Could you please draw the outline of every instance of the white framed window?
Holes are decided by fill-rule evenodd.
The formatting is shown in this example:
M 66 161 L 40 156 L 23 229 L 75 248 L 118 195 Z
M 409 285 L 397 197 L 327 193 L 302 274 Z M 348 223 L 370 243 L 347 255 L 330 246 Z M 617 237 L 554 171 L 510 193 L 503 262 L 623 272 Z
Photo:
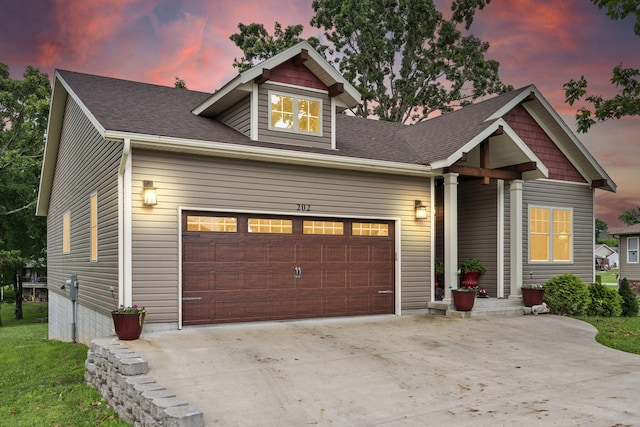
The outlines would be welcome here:
M 320 99 L 297 95 L 281 93 L 269 90 L 268 95 L 270 108 L 269 109 L 269 129 L 302 133 L 320 136 L 322 135 L 322 100 Z
M 70 253 L 71 249 L 71 230 L 70 211 L 66 211 L 63 216 L 62 232 L 63 248 L 63 253 Z
M 627 263 L 632 264 L 639 263 L 639 237 L 627 237 Z
M 91 251 L 90 260 L 93 261 L 98 261 L 98 213 L 97 192 L 90 195 L 90 253 Z
M 573 261 L 573 212 L 571 208 L 564 208 L 529 206 L 529 262 L 536 263 L 568 263 Z

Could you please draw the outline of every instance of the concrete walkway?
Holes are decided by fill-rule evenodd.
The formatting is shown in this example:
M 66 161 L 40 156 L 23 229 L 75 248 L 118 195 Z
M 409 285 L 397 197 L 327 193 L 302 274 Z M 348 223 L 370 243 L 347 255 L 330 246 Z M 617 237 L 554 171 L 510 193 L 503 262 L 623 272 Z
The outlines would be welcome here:
M 189 328 L 179 331 L 144 334 L 138 341 L 122 342 L 149 362 L 149 375 L 182 398 L 203 411 L 207 426 L 530 426 L 640 426 L 640 356 L 613 350 L 593 341 L 596 331 L 592 326 L 573 319 L 547 315 L 504 318 L 459 319 L 422 315 L 410 315 L 248 324 Z

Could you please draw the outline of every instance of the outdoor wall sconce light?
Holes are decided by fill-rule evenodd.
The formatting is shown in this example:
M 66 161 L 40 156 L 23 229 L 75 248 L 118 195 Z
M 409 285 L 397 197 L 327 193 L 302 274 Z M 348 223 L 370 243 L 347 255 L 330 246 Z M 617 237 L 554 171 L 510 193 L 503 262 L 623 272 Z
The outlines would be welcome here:
M 421 200 L 415 200 L 415 218 L 418 219 L 426 219 L 427 217 L 427 206 L 423 205 Z
M 153 206 L 157 204 L 157 200 L 156 189 L 153 185 L 153 181 L 149 180 L 143 180 L 143 202 L 145 206 Z

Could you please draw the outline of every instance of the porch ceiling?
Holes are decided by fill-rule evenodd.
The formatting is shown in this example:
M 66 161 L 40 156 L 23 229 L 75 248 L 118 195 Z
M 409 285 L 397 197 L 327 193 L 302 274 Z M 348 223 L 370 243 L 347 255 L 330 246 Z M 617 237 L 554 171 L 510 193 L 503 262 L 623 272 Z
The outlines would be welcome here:
M 519 179 L 530 180 L 548 177 L 548 171 L 542 162 L 526 146 L 522 141 L 511 132 L 506 131 L 499 135 L 491 136 L 487 141 L 488 152 L 485 156 L 486 161 L 483 165 L 481 142 L 476 145 L 449 168 L 444 168 L 443 171 L 459 172 L 463 176 L 488 176 L 494 178 L 501 178 L 500 173 L 504 171 L 517 171 L 520 175 Z M 466 168 L 473 168 L 469 173 L 465 173 Z M 502 179 L 516 179 L 506 177 Z

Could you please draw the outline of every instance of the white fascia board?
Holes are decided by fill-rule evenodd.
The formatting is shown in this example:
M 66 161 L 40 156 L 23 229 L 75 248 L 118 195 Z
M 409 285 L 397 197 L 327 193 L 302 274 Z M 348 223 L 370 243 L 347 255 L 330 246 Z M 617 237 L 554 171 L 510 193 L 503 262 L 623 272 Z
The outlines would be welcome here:
M 67 92 L 59 81 L 56 73 L 54 79 L 53 90 L 47 124 L 48 122 L 43 158 L 36 209 L 36 216 L 46 216 L 48 212 L 48 207 L 50 199 L 53 179 L 59 146 L 63 119 L 67 96 Z
M 486 119 L 488 121 L 500 118 L 521 103 L 522 101 L 533 93 L 536 99 L 554 119 L 580 152 L 589 162 L 602 178 L 606 179 L 614 193 L 616 190 L 616 184 L 586 148 L 555 110 L 544 97 L 535 85 L 531 85 L 518 96 L 512 100 Z M 557 147 L 569 158 L 571 157 L 563 146 L 557 141 L 552 133 L 548 131 L 548 127 L 537 117 L 525 103 L 523 106 L 536 121 L 545 131 L 549 137 L 553 139 Z M 586 180 L 589 180 L 588 175 L 573 161 L 572 163 Z
M 264 69 L 271 69 L 294 57 L 299 54 L 301 49 L 306 49 L 310 56 L 311 60 L 319 64 L 323 70 L 329 74 L 333 80 L 343 83 L 344 89 L 357 102 L 361 102 L 361 95 L 331 64 L 310 45 L 305 40 L 291 47 L 241 73 L 222 87 L 198 106 L 192 110 L 193 114 L 198 115 L 239 87 L 255 80 L 255 78 L 261 75 Z
M 607 181 L 612 192 L 616 192 L 617 185 L 615 183 L 602 167 L 577 137 L 560 116 L 552 107 L 548 102 L 536 89 L 536 97 L 538 101 L 556 121 L 564 132 L 601 177 Z M 571 160 L 571 156 L 565 152 L 565 148 L 557 141 L 554 134 L 549 132 L 547 127 L 539 120 L 536 120 L 563 153 Z M 586 180 L 590 179 L 588 175 L 580 169 L 576 162 L 571 162 L 581 173 Z M 524 104 L 524 107 L 534 119 L 538 117 Z
M 208 108 L 219 100 L 227 96 L 230 92 L 234 90 L 241 85 L 240 81 L 242 76 L 238 75 L 227 83 L 225 85 L 210 96 L 198 106 L 192 110 L 192 114 L 199 115 Z
M 47 216 L 54 171 L 57 159 L 66 103 L 69 96 L 73 99 L 80 108 L 83 113 L 100 134 L 104 135 L 105 129 L 93 115 L 62 77 L 57 70 L 54 77 L 53 90 L 48 120 L 47 136 L 45 146 L 36 211 L 36 215 L 41 216 Z
M 416 164 L 409 164 L 387 161 L 338 156 L 298 151 L 215 142 L 166 137 L 154 135 L 139 134 L 117 131 L 106 131 L 105 138 L 122 140 L 126 138 L 131 138 L 131 147 L 173 152 L 180 152 L 194 154 L 251 160 L 276 163 L 303 165 L 336 169 L 358 170 L 379 173 L 427 177 L 432 176 L 431 167 L 426 165 Z
M 492 115 L 488 117 L 485 121 L 489 121 L 499 119 L 518 105 L 532 93 L 530 92 L 535 92 L 536 96 L 540 96 L 540 93 L 534 85 L 530 85 L 524 90 L 516 97 L 499 109 L 495 111 Z
M 493 124 L 477 135 L 462 147 L 446 159 L 430 163 L 433 170 L 449 167 L 459 160 L 463 154 L 469 152 L 483 141 L 489 137 L 502 126 L 503 130 L 509 137 L 512 141 L 523 153 L 530 161 L 534 161 L 538 170 L 546 177 L 548 177 L 548 168 L 542 162 L 507 123 L 502 119 L 498 119 Z
M 104 135 L 105 129 L 81 100 L 59 74 L 56 71 L 56 77 L 64 87 L 66 91 L 78 105 L 83 113 L 88 119 L 100 134 L 100 135 Z

